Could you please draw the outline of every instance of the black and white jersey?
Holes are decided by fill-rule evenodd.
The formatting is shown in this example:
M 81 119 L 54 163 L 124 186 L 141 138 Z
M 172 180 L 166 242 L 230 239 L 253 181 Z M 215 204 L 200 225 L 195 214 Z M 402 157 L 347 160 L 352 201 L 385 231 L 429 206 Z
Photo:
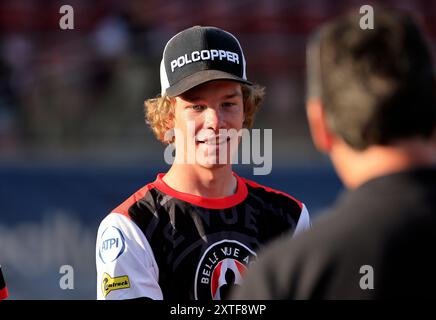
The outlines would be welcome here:
M 97 299 L 127 299 L 143 297 L 154 299 L 195 299 L 200 300 L 225 299 L 231 287 L 241 284 L 244 271 L 253 263 L 259 248 L 274 238 L 284 233 L 299 232 L 308 228 L 310 224 L 308 213 L 304 204 L 285 193 L 268 188 L 235 175 L 237 182 L 237 189 L 234 195 L 222 198 L 206 198 L 177 191 L 168 186 L 162 179 L 164 175 L 159 173 L 156 180 L 140 189 L 114 210 L 101 222 L 98 232 L 96 247 L 97 279 Z

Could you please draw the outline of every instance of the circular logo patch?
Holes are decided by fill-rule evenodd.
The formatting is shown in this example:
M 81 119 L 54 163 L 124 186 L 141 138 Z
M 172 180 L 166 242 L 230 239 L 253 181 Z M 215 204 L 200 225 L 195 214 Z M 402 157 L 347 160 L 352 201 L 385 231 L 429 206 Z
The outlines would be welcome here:
M 233 287 L 241 284 L 244 273 L 251 262 L 255 259 L 256 255 L 253 251 L 243 244 L 234 240 L 223 240 L 210 246 L 204 253 L 198 265 L 195 278 L 195 299 L 201 300 L 205 299 L 222 300 L 227 298 L 230 291 Z
M 103 263 L 111 262 L 115 260 L 124 252 L 125 246 L 125 242 L 124 237 L 122 233 L 118 228 L 111 226 L 106 229 L 103 233 L 100 240 L 99 255 Z

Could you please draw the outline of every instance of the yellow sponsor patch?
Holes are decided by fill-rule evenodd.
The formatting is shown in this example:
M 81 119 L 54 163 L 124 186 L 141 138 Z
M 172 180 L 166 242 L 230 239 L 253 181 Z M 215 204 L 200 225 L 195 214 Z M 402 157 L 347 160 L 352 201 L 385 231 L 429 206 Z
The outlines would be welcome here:
M 105 273 L 104 272 L 102 283 L 102 291 L 105 298 L 111 291 L 122 289 L 130 288 L 130 282 L 128 276 L 124 276 L 116 277 L 112 278 L 109 274 Z

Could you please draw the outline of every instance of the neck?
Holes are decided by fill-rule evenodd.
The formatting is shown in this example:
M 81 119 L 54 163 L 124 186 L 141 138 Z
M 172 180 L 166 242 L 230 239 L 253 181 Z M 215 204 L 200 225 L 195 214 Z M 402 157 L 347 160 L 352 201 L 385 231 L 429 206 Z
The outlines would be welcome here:
M 165 175 L 163 179 L 165 183 L 175 190 L 186 193 L 211 198 L 220 198 L 229 196 L 235 193 L 237 184 L 236 178 L 233 176 L 231 166 L 225 166 L 211 169 L 183 164 L 173 164 L 169 171 Z
M 346 187 L 350 189 L 354 189 L 371 179 L 381 176 L 418 167 L 435 165 L 436 161 L 436 157 L 435 146 L 428 142 L 420 139 L 412 139 L 414 140 L 403 141 L 390 146 L 371 146 L 363 151 L 357 151 L 351 148 L 343 142 L 339 142 L 332 148 L 331 157 L 337 172 Z

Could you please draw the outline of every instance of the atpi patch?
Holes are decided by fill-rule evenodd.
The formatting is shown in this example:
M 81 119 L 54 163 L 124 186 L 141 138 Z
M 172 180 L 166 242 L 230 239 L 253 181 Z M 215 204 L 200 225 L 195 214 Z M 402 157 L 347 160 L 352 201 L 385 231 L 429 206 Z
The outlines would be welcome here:
M 125 250 L 125 240 L 122 231 L 115 227 L 111 226 L 106 229 L 102 234 L 100 241 L 99 256 L 103 263 L 107 263 L 115 261 Z

